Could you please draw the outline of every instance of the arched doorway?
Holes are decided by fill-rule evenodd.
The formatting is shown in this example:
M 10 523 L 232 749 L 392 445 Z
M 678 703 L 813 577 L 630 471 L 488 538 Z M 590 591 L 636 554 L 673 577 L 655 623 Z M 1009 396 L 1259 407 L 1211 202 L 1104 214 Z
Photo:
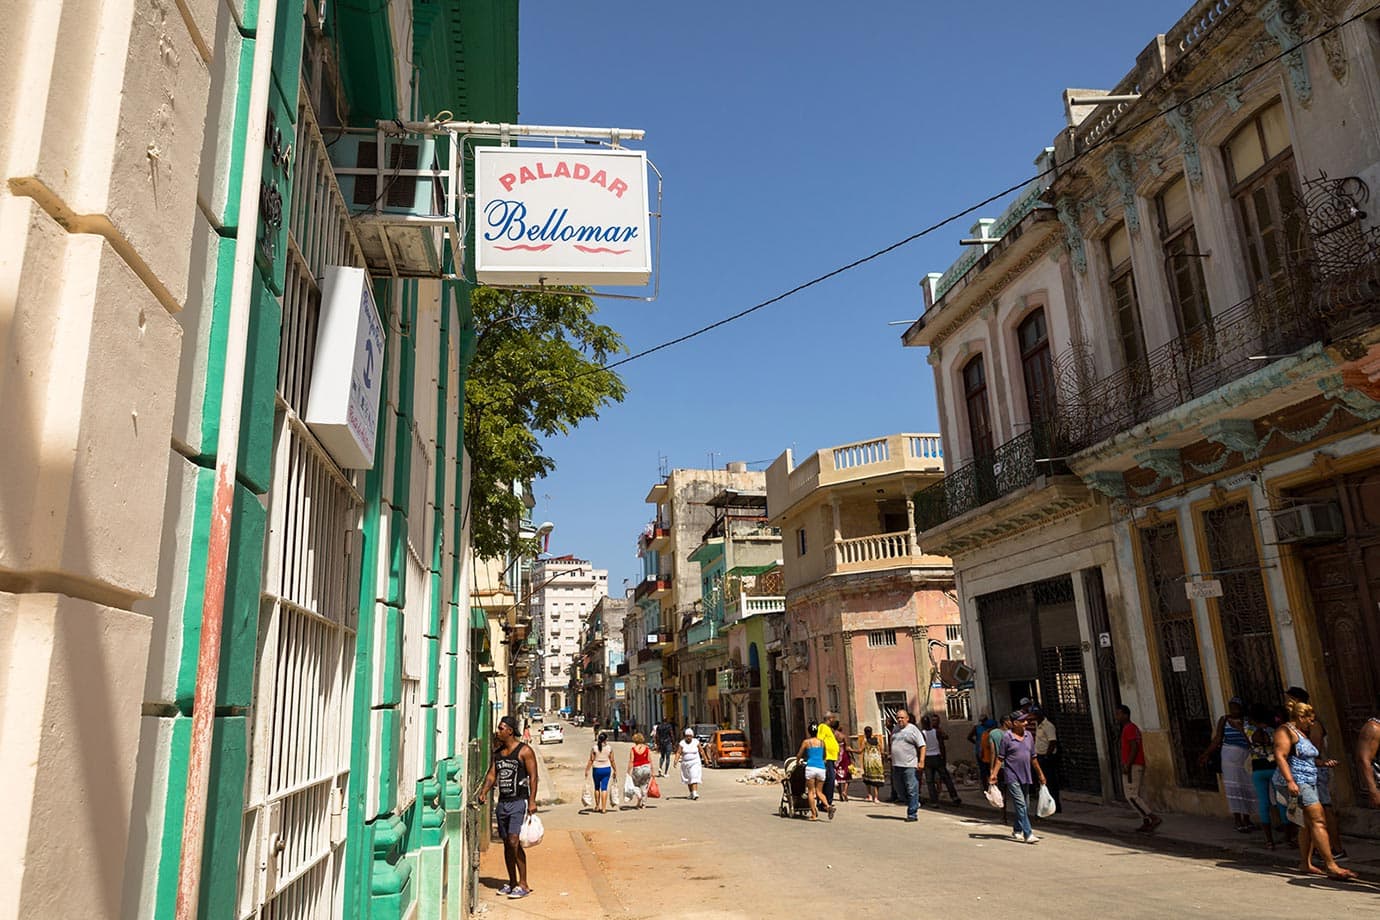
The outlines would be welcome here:
M 549 698 L 548 713 L 556 713 L 560 711 L 562 698 L 560 692 L 551 692 Z

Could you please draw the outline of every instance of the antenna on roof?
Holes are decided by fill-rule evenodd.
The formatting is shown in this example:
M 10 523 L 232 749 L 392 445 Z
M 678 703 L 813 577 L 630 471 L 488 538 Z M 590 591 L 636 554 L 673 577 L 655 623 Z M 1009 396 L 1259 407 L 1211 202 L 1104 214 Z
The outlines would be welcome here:
M 659 478 L 664 480 L 669 473 L 669 457 L 658 452 L 658 474 Z

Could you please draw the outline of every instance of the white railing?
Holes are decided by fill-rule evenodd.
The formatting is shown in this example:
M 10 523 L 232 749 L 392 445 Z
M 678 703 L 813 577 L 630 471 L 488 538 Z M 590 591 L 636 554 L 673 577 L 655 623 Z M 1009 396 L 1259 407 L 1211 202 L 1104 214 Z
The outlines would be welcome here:
M 933 460 L 943 460 L 942 438 L 938 435 L 907 435 L 908 457 L 912 459 Z
M 833 449 L 834 469 L 839 470 L 888 461 L 890 457 L 889 443 L 885 437 L 868 441 L 840 446 Z
M 754 596 L 748 595 L 739 599 L 743 606 L 744 616 L 758 615 L 784 611 L 785 607 L 785 596 L 772 596 L 766 595 Z
M 911 553 L 911 544 L 909 532 L 897 532 L 842 540 L 837 546 L 839 565 L 847 565 L 876 562 L 909 557 Z

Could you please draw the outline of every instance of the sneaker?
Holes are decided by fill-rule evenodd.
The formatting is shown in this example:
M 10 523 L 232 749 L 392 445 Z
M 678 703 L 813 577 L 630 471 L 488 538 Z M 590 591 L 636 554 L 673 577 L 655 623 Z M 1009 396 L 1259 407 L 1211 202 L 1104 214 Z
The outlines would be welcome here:
M 1038 843 L 1040 838 L 1033 834 L 1024 838 L 1024 842 L 1028 844 L 1033 844 Z
M 830 805 L 828 809 L 828 818 L 831 822 L 834 818 L 836 810 L 836 806 Z
M 509 899 L 520 899 L 527 896 L 532 892 L 528 889 L 526 889 L 519 885 L 519 886 L 513 888 L 511 892 L 507 895 Z
M 512 885 L 505 883 L 498 891 L 498 895 L 503 896 L 508 895 L 513 889 Z
M 1018 841 L 1022 839 L 1022 834 L 1017 830 L 1013 829 L 1011 833 L 1011 839 Z
M 906 822 L 918 822 L 918 816 L 907 816 L 905 819 Z

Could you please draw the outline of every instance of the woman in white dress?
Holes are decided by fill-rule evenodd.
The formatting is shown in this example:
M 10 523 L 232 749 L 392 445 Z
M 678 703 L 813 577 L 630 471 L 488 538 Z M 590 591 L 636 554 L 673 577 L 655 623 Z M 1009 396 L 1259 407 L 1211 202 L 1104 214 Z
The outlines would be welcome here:
M 689 787 L 689 799 L 696 800 L 699 796 L 697 790 L 702 778 L 702 766 L 699 743 L 695 738 L 692 729 L 687 728 L 683 739 L 679 744 L 674 758 L 680 768 L 681 780 Z

